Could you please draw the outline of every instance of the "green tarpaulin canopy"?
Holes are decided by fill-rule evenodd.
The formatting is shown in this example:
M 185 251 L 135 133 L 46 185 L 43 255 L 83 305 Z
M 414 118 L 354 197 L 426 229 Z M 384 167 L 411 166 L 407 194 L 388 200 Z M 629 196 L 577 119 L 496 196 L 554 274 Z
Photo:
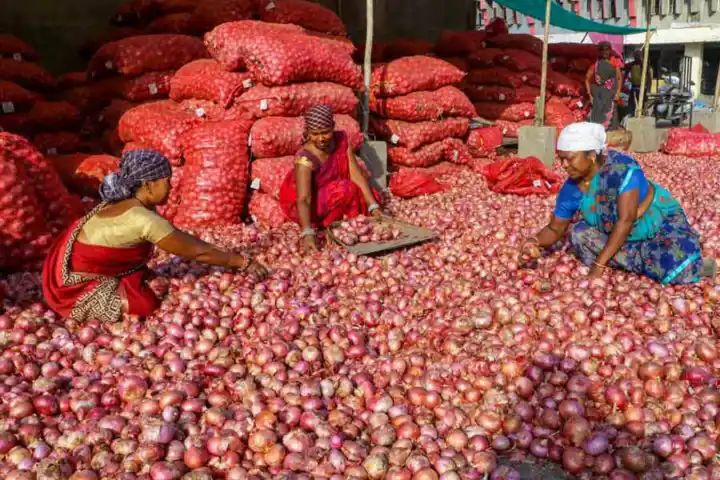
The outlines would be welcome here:
M 584 32 L 594 32 L 610 34 L 624 35 L 645 32 L 645 28 L 639 28 L 613 25 L 596 22 L 578 15 L 564 8 L 555 1 L 551 1 L 551 25 L 573 31 Z M 545 13 L 545 0 L 493 0 L 493 3 L 506 7 L 541 21 L 544 21 Z

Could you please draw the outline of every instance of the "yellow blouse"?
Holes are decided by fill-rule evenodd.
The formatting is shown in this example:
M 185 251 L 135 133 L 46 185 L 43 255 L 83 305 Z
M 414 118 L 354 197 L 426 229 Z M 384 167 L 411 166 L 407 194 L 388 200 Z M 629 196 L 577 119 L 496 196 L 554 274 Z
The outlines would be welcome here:
M 132 247 L 145 242 L 157 243 L 175 230 L 174 226 L 164 218 L 152 211 L 142 207 L 132 207 L 116 217 L 101 217 L 94 215 L 85 223 L 80 236 L 80 241 L 87 244 L 100 246 L 120 248 Z

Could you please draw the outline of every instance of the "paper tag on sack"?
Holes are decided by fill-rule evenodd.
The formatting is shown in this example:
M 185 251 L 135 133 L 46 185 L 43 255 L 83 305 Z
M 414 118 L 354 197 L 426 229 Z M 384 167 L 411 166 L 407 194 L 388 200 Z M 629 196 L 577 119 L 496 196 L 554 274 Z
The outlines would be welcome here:
M 257 223 L 257 218 L 253 215 L 251 213 L 250 218 L 251 219 L 253 223 Z
M 159 90 L 157 84 L 153 82 L 148 85 L 148 88 L 151 95 L 155 95 L 158 94 Z
M 250 148 L 252 145 L 252 137 L 250 134 L 248 137 L 248 141 L 247 143 Z
M 501 92 L 498 96 L 498 100 L 500 101 L 504 101 L 506 98 L 507 97 L 503 94 Z
M 18 53 L 14 53 L 12 56 L 13 60 L 18 61 L 18 62 L 23 60 L 22 54 Z
M 104 120 L 104 115 L 100 114 L 98 117 L 98 122 L 101 122 L 101 124 Z
M 108 70 L 112 70 L 113 69 L 113 65 L 112 61 L 108 60 L 105 64 L 105 68 Z
M 254 190 L 258 190 L 260 189 L 261 181 L 259 178 L 254 178 L 250 185 L 250 188 Z
M 0 104 L 0 108 L 1 108 L 3 113 L 7 114 L 14 113 L 15 111 L 14 103 L 12 102 L 3 102 Z
M 583 108 L 583 106 L 584 106 L 582 101 L 578 101 L 577 103 L 577 107 L 579 108 Z
M 542 187 L 542 182 L 539 180 L 534 180 L 532 184 L 534 186 L 532 187 L 538 188 Z
M 530 112 L 529 111 L 525 111 L 524 113 L 524 117 L 527 118 L 531 117 L 530 116 Z
M 253 87 L 253 83 L 251 79 L 248 78 L 248 79 L 243 80 L 242 84 L 243 86 L 243 88 L 248 89 L 252 87 Z
M 459 151 L 455 150 L 453 153 L 453 161 L 456 162 L 458 161 L 459 157 Z
M 48 149 L 47 152 L 48 155 L 57 155 L 58 152 L 56 147 L 55 149 L 54 147 Z
M 275 9 L 276 7 L 275 3 L 271 1 L 272 2 L 269 2 L 265 8 L 268 11 Z
M 261 111 L 265 111 L 268 110 L 269 106 L 268 101 L 267 99 L 264 99 L 260 101 L 260 107 L 259 107 Z
M 523 75 L 521 78 L 523 82 L 527 82 L 528 78 L 527 75 Z
M 400 138 L 397 134 L 393 134 L 390 139 L 390 142 L 395 145 L 399 144 Z
M 204 117 L 206 113 L 204 109 L 202 108 L 197 108 L 195 111 L 196 116 L 199 117 Z

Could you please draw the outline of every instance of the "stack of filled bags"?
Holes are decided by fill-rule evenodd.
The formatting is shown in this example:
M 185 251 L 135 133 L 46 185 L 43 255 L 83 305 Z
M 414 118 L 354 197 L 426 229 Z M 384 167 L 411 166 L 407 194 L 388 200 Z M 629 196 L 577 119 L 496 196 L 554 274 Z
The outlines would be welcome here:
M 435 45 L 434 51 L 437 56 L 454 65 L 466 73 L 471 70 L 469 59 L 470 55 L 479 50 L 485 48 L 485 44 L 489 34 L 483 30 L 475 30 L 471 31 L 442 31 Z
M 507 137 L 517 137 L 520 127 L 533 124 L 535 113 L 535 103 L 540 94 L 542 41 L 531 35 L 523 34 L 502 34 L 487 38 L 486 42 L 490 47 L 475 51 L 469 58 L 472 69 L 463 86 L 465 92 L 474 101 L 477 114 L 481 117 L 495 122 Z M 559 74 L 548 73 L 548 88 L 545 118 L 545 124 L 560 129 L 576 120 L 565 98 L 554 98 L 550 93 L 561 93 L 566 94 L 579 93 L 571 87 L 581 88 L 570 80 Z
M 557 43 L 548 45 L 549 50 L 550 68 L 548 72 L 548 84 L 554 94 L 566 102 L 571 109 L 577 121 L 585 121 L 590 111 L 589 95 L 585 88 L 585 78 L 588 70 L 598 59 L 598 46 L 593 44 Z M 617 55 L 614 51 L 612 55 Z

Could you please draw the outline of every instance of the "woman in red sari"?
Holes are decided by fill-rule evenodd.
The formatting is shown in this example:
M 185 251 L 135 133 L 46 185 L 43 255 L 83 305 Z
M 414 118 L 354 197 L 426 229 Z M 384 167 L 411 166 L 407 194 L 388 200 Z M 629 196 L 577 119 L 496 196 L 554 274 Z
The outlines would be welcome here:
M 203 263 L 239 269 L 262 278 L 266 273 L 265 268 L 247 255 L 225 252 L 186 233 L 180 231 L 154 211 L 155 207 L 165 202 L 170 190 L 171 167 L 167 159 L 155 151 L 137 150 L 125 153 L 121 159 L 120 172 L 107 176 L 99 189 L 103 202 L 83 218 L 75 222 L 62 233 L 52 246 L 43 266 L 43 292 L 46 302 L 54 311 L 72 321 L 81 322 L 92 319 L 111 322 L 121 320 L 123 313 L 143 317 L 152 313 L 159 305 L 159 300 L 145 282 L 149 273 L 147 265 L 155 246 L 170 253 Z
M 296 154 L 294 170 L 288 173 L 280 190 L 280 204 L 284 212 L 289 219 L 299 224 L 302 229 L 302 246 L 305 252 L 317 250 L 315 228 L 328 226 L 335 221 L 364 214 L 381 215 L 379 196 L 371 189 L 365 176 L 359 167 L 347 136 L 344 132 L 334 130 L 335 126 L 332 109 L 324 105 L 312 107 L 305 115 L 305 133 L 306 143 Z

